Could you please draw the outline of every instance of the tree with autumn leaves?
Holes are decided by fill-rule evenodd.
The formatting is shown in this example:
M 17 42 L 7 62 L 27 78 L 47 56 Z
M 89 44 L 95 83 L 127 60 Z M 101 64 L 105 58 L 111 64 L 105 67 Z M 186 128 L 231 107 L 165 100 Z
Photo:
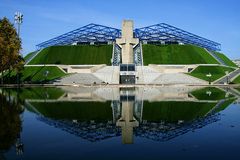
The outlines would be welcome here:
M 14 26 L 8 19 L 4 17 L 3 19 L 0 19 L 0 64 L 1 80 L 1 84 L 3 84 L 5 78 L 9 77 L 10 73 L 14 70 L 17 74 L 21 71 L 22 67 L 23 69 L 24 61 L 21 55 L 20 56 L 21 45 L 21 41 Z

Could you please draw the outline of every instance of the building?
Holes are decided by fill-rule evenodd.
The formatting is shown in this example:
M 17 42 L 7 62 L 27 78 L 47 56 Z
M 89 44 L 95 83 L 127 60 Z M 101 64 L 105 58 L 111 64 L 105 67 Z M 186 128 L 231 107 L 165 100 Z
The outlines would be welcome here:
M 54 65 L 69 73 L 89 73 L 88 78 L 89 80 L 93 76 L 97 77 L 100 81 L 111 84 L 150 84 L 155 83 L 155 79 L 163 73 L 189 73 L 200 65 L 210 64 L 227 66 L 227 63 L 217 55 L 216 51 L 221 50 L 221 44 L 207 39 L 167 24 L 162 23 L 141 28 L 134 28 L 133 20 L 124 20 L 122 24 L 122 30 L 119 29 L 96 24 L 90 24 L 64 34 L 44 42 L 37 45 L 37 52 L 28 60 L 27 65 L 41 65 L 49 64 Z M 112 46 L 112 50 L 110 54 L 108 52 L 108 58 L 110 63 L 107 64 L 106 61 L 101 61 L 95 58 L 97 62 L 88 62 L 91 58 L 91 57 L 83 63 L 82 62 L 76 63 L 68 63 L 66 64 L 62 62 L 69 58 L 69 52 L 65 53 L 66 57 L 61 60 L 49 62 L 43 61 L 36 63 L 28 63 L 33 59 L 43 50 L 50 47 L 59 46 L 85 46 L 101 46 L 105 45 Z M 206 62 L 201 61 L 202 57 L 194 56 L 195 52 L 191 53 L 191 57 L 187 57 L 188 60 L 193 62 L 186 62 L 185 59 L 180 56 L 183 62 L 178 62 L 170 59 L 165 63 L 152 62 L 152 59 L 143 58 L 147 53 L 143 54 L 144 47 L 146 45 L 169 46 L 169 45 L 186 46 L 188 45 L 201 48 L 202 52 L 207 55 Z M 195 79 L 190 79 L 183 74 L 181 75 L 165 75 L 181 80 L 181 83 L 185 82 L 183 81 L 200 84 L 205 83 L 204 81 L 198 81 Z M 81 83 L 101 83 L 96 80 L 91 80 L 93 81 L 78 82 Z M 76 77 L 74 82 L 71 78 L 65 81 L 64 83 L 76 82 Z M 161 83 L 165 83 L 160 80 L 156 84 Z M 59 59 L 57 54 L 55 59 Z M 211 62 L 207 60 L 212 58 Z M 179 83 L 173 81 L 170 83 Z M 199 60 L 195 61 L 194 62 L 194 58 Z M 46 57 L 41 59 L 43 60 L 47 58 Z M 80 74 L 79 77 L 83 77 Z

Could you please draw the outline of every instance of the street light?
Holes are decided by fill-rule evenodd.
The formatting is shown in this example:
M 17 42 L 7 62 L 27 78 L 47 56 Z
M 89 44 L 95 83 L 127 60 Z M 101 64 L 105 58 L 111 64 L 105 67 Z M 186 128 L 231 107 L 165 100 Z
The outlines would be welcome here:
M 225 71 L 226 76 L 227 74 L 226 78 L 226 82 L 228 85 L 229 81 L 229 74 L 228 76 L 229 72 L 230 71 Z
M 46 84 L 48 73 L 49 75 L 49 71 L 47 69 L 44 73 L 45 78 L 45 82 Z
M 23 22 L 23 14 L 20 12 L 15 12 L 14 19 L 15 24 L 19 25 L 18 26 L 17 32 L 19 40 L 20 38 L 20 26 Z M 18 88 L 19 86 L 19 73 L 17 73 L 17 78 Z M 20 51 L 18 54 L 20 55 Z
M 20 38 L 20 26 L 23 22 L 23 14 L 20 12 L 15 12 L 14 18 L 15 24 L 19 25 L 18 26 L 17 33 Z
M 212 77 L 211 73 L 207 73 L 209 74 L 205 74 L 207 75 L 205 76 L 209 78 L 209 84 L 211 84 L 211 75 Z

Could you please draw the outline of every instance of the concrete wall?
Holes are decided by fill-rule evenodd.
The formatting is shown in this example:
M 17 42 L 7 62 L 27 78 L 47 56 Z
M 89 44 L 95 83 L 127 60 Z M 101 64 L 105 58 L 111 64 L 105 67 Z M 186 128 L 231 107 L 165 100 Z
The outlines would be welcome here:
M 151 64 L 148 66 L 160 72 L 161 73 L 187 73 L 191 70 L 195 69 L 198 65 L 155 65 Z
M 106 66 L 105 64 L 103 65 L 59 65 L 58 67 L 62 68 L 65 72 L 70 73 L 92 73 L 97 71 L 97 70 L 102 68 Z

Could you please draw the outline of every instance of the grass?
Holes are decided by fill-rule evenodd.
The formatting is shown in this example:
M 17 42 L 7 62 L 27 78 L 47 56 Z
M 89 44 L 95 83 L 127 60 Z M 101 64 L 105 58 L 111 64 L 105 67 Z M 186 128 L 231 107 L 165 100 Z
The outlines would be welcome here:
M 109 101 L 104 103 L 100 102 L 57 102 L 53 103 L 53 102 L 50 103 L 46 102 L 42 103 L 36 102 L 31 102 L 32 106 L 33 106 L 43 115 L 50 118 L 59 119 L 68 119 L 73 120 L 71 119 L 76 119 L 80 121 L 88 121 L 92 120 L 99 121 L 107 121 L 112 120 L 112 115 L 111 102 Z
M 233 67 L 239 67 L 227 57 L 222 53 L 217 52 L 213 52 L 221 59 L 222 59 L 223 62 L 227 65 Z
M 234 79 L 232 83 L 236 84 L 240 84 L 240 75 L 238 76 Z
M 225 99 L 226 92 L 223 91 L 217 88 L 213 87 L 207 87 L 205 88 L 204 88 L 191 92 L 192 95 L 199 100 L 218 100 Z M 230 94 L 229 97 L 233 97 L 234 96 Z
M 57 99 L 61 97 L 65 92 L 62 89 L 53 87 L 32 87 L 30 88 L 22 88 L 18 89 L 14 88 L 6 88 L 5 87 L 4 92 L 10 93 L 11 96 L 20 98 L 20 99 L 24 101 L 26 99 L 32 99 L 30 100 L 37 99 Z
M 39 83 L 43 82 L 44 81 L 51 81 L 58 78 L 62 77 L 66 75 L 66 73 L 65 73 L 57 67 L 55 66 L 33 66 L 29 67 L 24 67 L 23 71 L 21 73 L 21 79 L 20 77 L 21 82 Z M 12 83 L 16 83 L 16 72 L 12 72 L 10 76 L 10 82 Z M 45 76 L 46 71 L 48 71 L 49 72 L 47 76 Z M 7 82 L 7 73 L 5 77 L 5 78 Z
M 34 59 L 29 62 L 29 64 L 63 64 L 70 65 L 91 64 L 104 64 L 111 65 L 112 51 L 113 46 L 111 45 L 98 45 L 100 46 L 92 45 L 76 45 L 74 46 L 53 46 L 43 49 Z
M 221 104 L 222 105 L 215 110 L 217 112 L 219 112 L 225 110 L 228 106 L 232 104 L 236 99 L 229 99 L 227 100 Z
M 202 48 L 196 46 L 190 45 L 158 45 L 146 44 L 148 45 L 143 45 L 143 55 L 144 65 L 153 64 L 219 64 L 219 62 L 214 59 L 211 55 Z
M 175 122 L 179 120 L 183 120 L 188 121 L 194 120 L 196 118 L 203 117 L 210 110 L 216 105 L 216 103 L 212 103 L 188 102 L 176 102 L 172 101 L 166 102 L 151 102 L 145 101 L 144 104 L 143 114 L 143 118 L 144 120 L 153 121 L 157 121 L 164 120 L 170 122 Z
M 234 88 L 237 90 L 240 92 L 240 88 Z
M 25 56 L 24 59 L 25 61 L 29 59 L 31 56 L 32 58 L 32 55 L 36 52 L 31 52 Z
M 209 77 L 205 76 L 210 73 L 211 73 L 212 77 L 211 75 L 210 80 L 212 82 L 224 76 L 226 71 L 231 72 L 235 69 L 233 69 L 228 67 L 218 66 L 198 66 L 197 68 L 190 73 L 187 73 L 190 75 L 204 80 L 209 81 Z
M 67 75 L 64 72 L 57 67 L 53 66 L 48 66 L 38 67 L 33 66 L 35 67 L 25 67 L 23 72 L 23 76 L 21 80 L 23 81 L 28 80 L 30 80 L 34 82 L 37 81 L 41 81 L 39 82 L 46 80 L 46 81 L 50 81 L 61 77 Z M 44 75 L 47 70 L 49 73 L 47 77 Z

